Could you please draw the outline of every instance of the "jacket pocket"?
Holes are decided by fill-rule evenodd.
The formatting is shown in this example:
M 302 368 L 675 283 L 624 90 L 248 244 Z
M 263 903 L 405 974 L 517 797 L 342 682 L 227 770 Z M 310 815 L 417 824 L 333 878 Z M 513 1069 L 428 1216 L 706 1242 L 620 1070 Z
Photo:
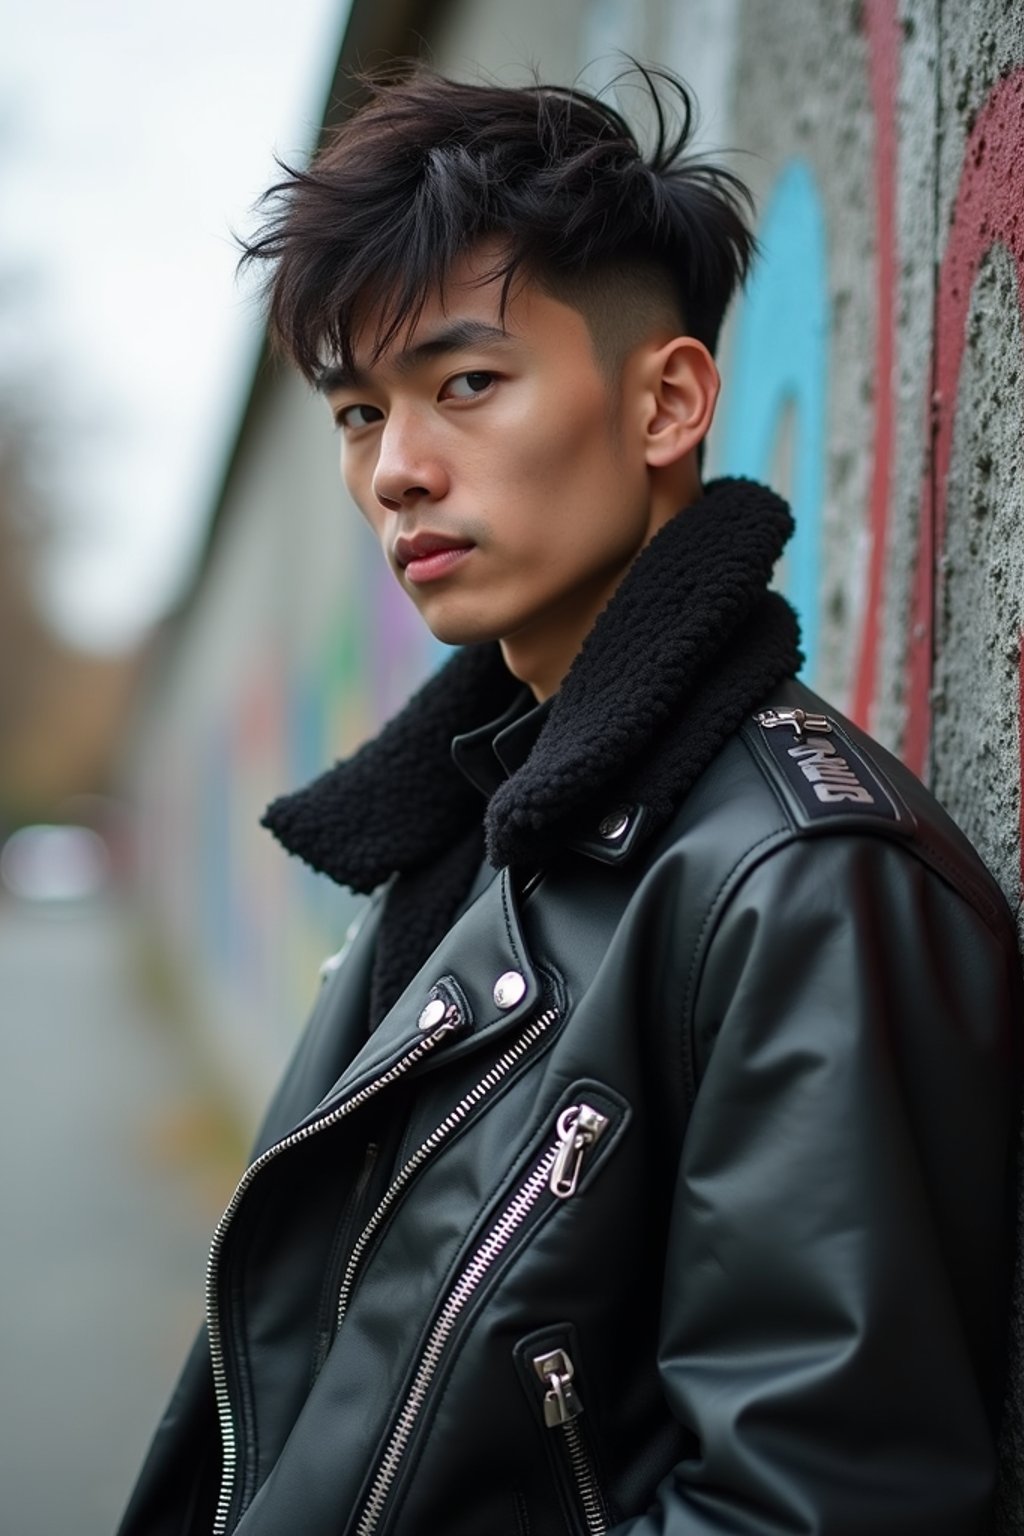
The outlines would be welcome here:
M 397 1483 L 410 1451 L 429 1416 L 428 1404 L 451 1354 L 453 1343 L 470 1313 L 532 1231 L 564 1203 L 581 1195 L 629 1116 L 625 1103 L 596 1084 L 580 1083 L 563 1096 L 564 1107 L 554 1112 L 544 1140 L 513 1181 L 513 1193 L 504 1195 L 491 1222 L 474 1246 L 440 1305 L 383 1450 L 359 1504 L 361 1509 L 353 1527 L 354 1536 L 382 1536 L 387 1527 Z
M 565 1323 L 535 1332 L 515 1345 L 516 1364 L 537 1422 L 543 1426 L 554 1477 L 572 1536 L 605 1536 L 613 1520 L 604 1490 L 585 1409 L 583 1388 L 578 1373 L 579 1345 L 572 1325 Z

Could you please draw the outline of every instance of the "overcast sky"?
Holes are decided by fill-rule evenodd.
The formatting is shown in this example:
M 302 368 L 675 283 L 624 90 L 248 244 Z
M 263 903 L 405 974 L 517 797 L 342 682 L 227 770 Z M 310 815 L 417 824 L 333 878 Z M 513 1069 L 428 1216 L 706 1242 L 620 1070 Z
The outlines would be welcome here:
M 67 540 L 48 587 L 53 610 L 68 638 L 98 649 L 127 645 L 172 602 L 191 566 L 251 369 L 258 329 L 255 305 L 235 284 L 231 229 L 245 226 L 249 207 L 274 176 L 273 154 L 302 158 L 313 141 L 335 63 L 349 0 L 60 0 L 1 0 L 3 47 L 0 57 L 0 303 L 1 377 L 25 376 L 26 394 L 41 397 L 53 446 L 46 464 L 53 491 L 69 510 L 74 537 Z

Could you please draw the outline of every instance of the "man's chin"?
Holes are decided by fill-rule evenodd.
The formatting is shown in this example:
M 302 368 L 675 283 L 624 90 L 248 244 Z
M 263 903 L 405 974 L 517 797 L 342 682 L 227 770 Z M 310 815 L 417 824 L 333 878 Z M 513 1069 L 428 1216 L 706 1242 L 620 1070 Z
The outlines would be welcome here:
M 499 641 L 502 637 L 500 628 L 495 626 L 493 620 L 488 621 L 482 616 L 475 617 L 464 615 L 428 614 L 421 611 L 421 616 L 433 636 L 442 643 L 454 647 Z

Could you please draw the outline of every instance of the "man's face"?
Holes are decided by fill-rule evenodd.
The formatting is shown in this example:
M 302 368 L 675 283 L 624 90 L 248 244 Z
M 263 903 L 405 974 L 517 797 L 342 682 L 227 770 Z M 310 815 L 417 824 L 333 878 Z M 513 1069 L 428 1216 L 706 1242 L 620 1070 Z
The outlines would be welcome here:
M 464 260 L 445 289 L 378 360 L 370 362 L 377 315 L 371 313 L 356 338 L 357 377 L 328 374 L 323 387 L 342 436 L 342 474 L 349 492 L 376 533 L 394 573 L 438 639 L 454 644 L 500 640 L 510 668 L 542 697 L 555 690 L 591 625 L 634 557 L 655 531 L 637 390 L 629 387 L 629 361 L 617 385 L 600 369 L 583 315 L 531 284 L 521 285 L 500 317 L 500 280 L 478 281 L 495 254 L 485 249 Z

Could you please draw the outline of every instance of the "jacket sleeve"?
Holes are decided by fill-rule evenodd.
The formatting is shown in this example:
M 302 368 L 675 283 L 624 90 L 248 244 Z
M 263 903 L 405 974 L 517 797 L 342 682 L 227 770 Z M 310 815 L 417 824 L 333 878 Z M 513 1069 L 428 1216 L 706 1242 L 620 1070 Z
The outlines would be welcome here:
M 698 1447 L 662 1485 L 649 1515 L 614 1527 L 623 1536 L 980 1536 L 989 1529 L 1008 1257 L 1008 1188 L 1015 1101 L 1012 1045 L 1020 996 L 1007 933 L 996 934 L 963 897 L 905 847 L 880 837 L 831 835 L 795 843 L 773 853 L 747 877 L 728 905 L 707 948 L 693 1024 L 700 1080 L 683 1144 L 667 1257 L 659 1361 L 668 1402 Z

